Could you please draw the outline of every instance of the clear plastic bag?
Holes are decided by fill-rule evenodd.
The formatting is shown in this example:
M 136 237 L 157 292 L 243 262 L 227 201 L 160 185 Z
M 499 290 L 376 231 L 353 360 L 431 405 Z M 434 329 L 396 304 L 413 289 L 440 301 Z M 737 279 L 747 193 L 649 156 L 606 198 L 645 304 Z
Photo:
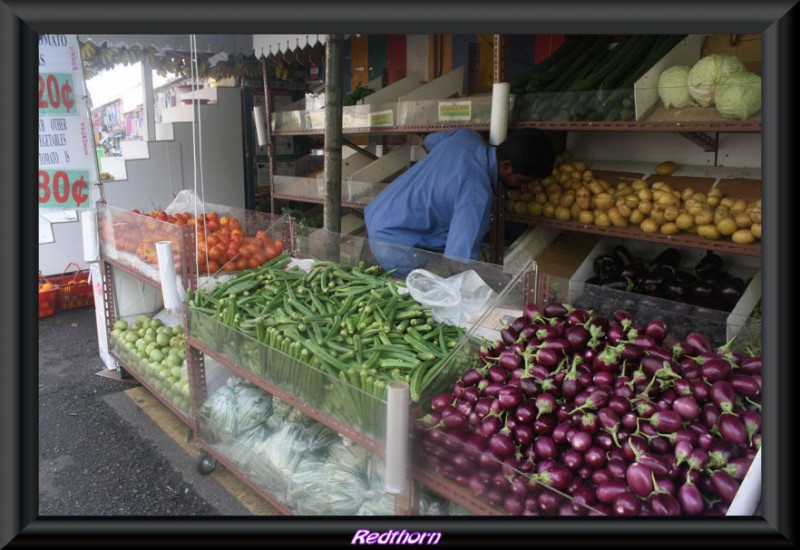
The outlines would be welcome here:
M 488 305 L 497 298 L 497 293 L 473 270 L 468 270 L 446 278 L 442 277 L 424 269 L 415 269 L 409 273 L 406 279 L 406 285 L 411 296 L 420 303 L 430 307 L 432 315 L 436 321 L 447 324 L 470 328 L 485 311 Z

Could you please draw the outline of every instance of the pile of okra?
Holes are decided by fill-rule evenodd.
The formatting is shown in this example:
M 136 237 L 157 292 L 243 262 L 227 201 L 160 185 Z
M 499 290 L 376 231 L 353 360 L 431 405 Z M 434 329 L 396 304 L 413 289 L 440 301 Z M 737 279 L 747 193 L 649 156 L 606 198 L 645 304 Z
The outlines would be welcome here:
M 297 266 L 286 268 L 292 258 L 284 254 L 256 268 L 245 271 L 209 291 L 201 289 L 187 296 L 187 307 L 207 314 L 289 356 L 319 369 L 348 384 L 383 400 L 386 396 L 386 387 L 391 380 L 404 380 L 410 384 L 410 400 L 418 401 L 421 391 L 440 369 L 464 334 L 464 329 L 434 322 L 429 308 L 416 301 L 404 290 L 405 284 L 378 266 L 366 266 L 362 260 L 356 267 L 327 261 L 316 261 L 308 273 Z

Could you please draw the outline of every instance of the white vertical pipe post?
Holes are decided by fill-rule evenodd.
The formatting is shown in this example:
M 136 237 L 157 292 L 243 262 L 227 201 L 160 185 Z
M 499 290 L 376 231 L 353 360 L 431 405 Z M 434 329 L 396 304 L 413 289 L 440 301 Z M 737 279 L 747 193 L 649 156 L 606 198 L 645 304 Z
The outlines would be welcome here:
M 498 145 L 504 141 L 507 135 L 509 113 L 510 83 L 504 82 L 493 83 L 491 113 L 490 132 L 489 141 L 490 145 Z
M 96 262 L 100 260 L 99 253 L 99 241 L 97 223 L 97 212 L 93 209 L 81 211 L 80 215 L 82 234 L 83 254 L 83 258 L 86 263 Z
M 177 286 L 177 277 L 175 269 L 171 241 L 160 241 L 156 243 L 157 256 L 163 300 L 165 309 L 172 311 L 176 311 L 180 309 L 182 302 Z
M 406 491 L 408 484 L 408 452 L 409 396 L 409 384 L 404 381 L 393 380 L 387 385 L 386 449 L 384 490 L 393 494 L 400 494 Z
M 253 108 L 254 116 L 254 120 L 257 137 L 258 146 L 267 146 L 269 141 L 266 124 L 266 109 L 264 105 L 258 105 Z

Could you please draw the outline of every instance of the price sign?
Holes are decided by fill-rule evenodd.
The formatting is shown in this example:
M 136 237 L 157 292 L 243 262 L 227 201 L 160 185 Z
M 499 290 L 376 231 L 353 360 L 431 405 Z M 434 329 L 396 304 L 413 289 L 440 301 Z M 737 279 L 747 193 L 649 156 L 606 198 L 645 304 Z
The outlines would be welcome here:
M 66 114 L 75 112 L 75 104 L 73 90 L 72 75 L 68 73 L 66 74 L 46 74 L 40 73 L 38 85 L 38 103 L 40 115 Z
M 87 180 L 89 171 L 55 170 L 39 170 L 39 205 L 54 203 L 54 206 L 65 207 L 80 207 L 85 205 L 89 198 Z
M 76 35 L 41 34 L 39 38 L 38 108 L 39 112 L 38 131 L 38 192 L 40 209 L 62 209 L 92 206 L 93 183 L 98 181 L 94 137 L 86 99 L 87 96 Z

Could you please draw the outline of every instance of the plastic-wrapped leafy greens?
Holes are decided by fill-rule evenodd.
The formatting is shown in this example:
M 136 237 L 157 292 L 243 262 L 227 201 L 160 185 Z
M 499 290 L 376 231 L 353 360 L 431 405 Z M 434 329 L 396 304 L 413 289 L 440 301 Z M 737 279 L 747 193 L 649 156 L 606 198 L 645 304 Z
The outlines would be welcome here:
M 250 472 L 253 478 L 277 497 L 284 494 L 290 479 L 302 455 L 296 451 L 297 443 L 303 432 L 303 426 L 292 423 L 286 423 L 277 431 L 261 442 L 255 445 L 253 449 L 253 454 L 250 464 Z
M 242 433 L 267 420 L 272 413 L 272 396 L 258 387 L 236 377 L 230 377 L 226 383 L 209 397 L 199 410 L 200 414 L 208 420 L 205 426 L 207 438 L 212 441 L 219 441 L 231 436 L 237 437 Z
M 287 499 L 300 515 L 355 515 L 361 506 L 363 501 L 366 488 L 361 475 L 350 467 L 335 464 L 316 458 L 308 458 L 302 460 L 295 469 L 287 490 Z
M 266 421 L 272 413 L 272 396 L 257 386 L 250 384 L 240 384 L 235 387 L 237 415 L 236 430 L 237 436 L 243 432 L 248 430 Z
M 339 439 L 330 445 L 327 450 L 327 454 L 328 460 L 334 463 L 348 466 L 362 473 L 366 473 L 367 462 L 372 454 L 365 448 L 344 437 L 339 437 Z
M 298 439 L 295 446 L 295 450 L 300 453 L 316 453 L 325 451 L 331 445 L 337 442 L 340 438 L 339 434 L 321 423 L 314 421 L 313 423 L 303 426 L 302 434 Z
M 236 401 L 234 389 L 231 385 L 226 384 L 210 395 L 198 411 L 199 415 L 205 418 L 207 422 L 202 422 L 204 438 L 211 442 L 221 441 L 229 438 L 231 433 L 235 433 L 237 412 L 236 411 Z
M 238 437 L 230 441 L 229 447 L 225 455 L 242 469 L 246 470 L 253 455 L 253 449 L 258 445 L 265 441 L 270 435 L 270 431 L 264 423 L 260 423 L 245 431 L 240 433 Z
M 273 405 L 272 415 L 267 419 L 266 424 L 271 430 L 276 431 L 280 429 L 287 420 L 289 414 L 296 409 L 284 401 L 280 400 L 279 398 L 273 397 L 272 401 Z

